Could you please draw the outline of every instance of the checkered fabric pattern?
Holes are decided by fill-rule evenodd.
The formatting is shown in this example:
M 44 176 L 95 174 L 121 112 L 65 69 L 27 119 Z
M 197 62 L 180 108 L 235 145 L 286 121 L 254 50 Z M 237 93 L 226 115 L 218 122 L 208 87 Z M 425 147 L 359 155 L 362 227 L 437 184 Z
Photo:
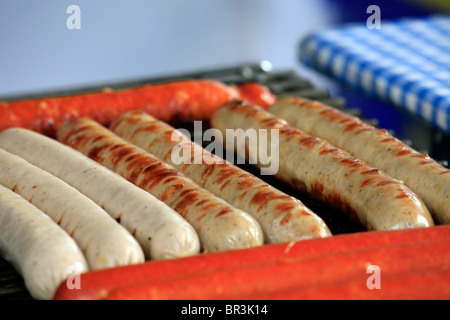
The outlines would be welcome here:
M 381 21 L 381 29 L 370 29 L 364 24 L 351 24 L 315 32 L 307 37 L 301 42 L 300 51 L 300 59 L 306 65 L 332 76 L 346 84 L 362 91 L 385 102 L 389 102 L 414 114 L 450 134 L 450 15 L 439 15 L 418 19 L 401 19 L 394 21 Z

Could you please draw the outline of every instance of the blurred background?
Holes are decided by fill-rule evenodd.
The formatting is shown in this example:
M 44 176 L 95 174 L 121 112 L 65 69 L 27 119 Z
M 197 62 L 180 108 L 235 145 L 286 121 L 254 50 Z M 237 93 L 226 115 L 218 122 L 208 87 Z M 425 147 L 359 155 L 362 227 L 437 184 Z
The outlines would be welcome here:
M 138 80 L 165 77 L 269 61 L 273 72 L 291 71 L 306 79 L 317 88 L 324 89 L 333 97 L 342 98 L 348 107 L 359 109 L 362 117 L 369 119 L 376 119 L 380 127 L 393 131 L 398 138 L 414 141 L 414 147 L 440 160 L 450 161 L 450 136 L 392 106 L 366 97 L 348 87 L 305 66 L 300 61 L 300 42 L 310 33 L 332 27 L 352 23 L 365 24 L 371 13 L 366 13 L 369 6 L 376 5 L 380 8 L 381 22 L 404 18 L 415 18 L 450 12 L 450 0 L 167 0 L 0 0 L 0 99 L 57 91 L 76 90 L 92 86 L 100 86 Z M 67 9 L 74 4 L 80 9 L 80 29 L 67 28 L 73 13 Z
M 381 20 L 402 17 L 416 17 L 449 10 L 450 1 L 391 0 L 387 1 L 344 0 L 145 0 L 118 1 L 114 0 L 0 0 L 0 96 L 67 88 L 149 77 L 161 76 L 268 60 L 275 70 L 294 69 L 306 75 L 310 70 L 303 70 L 298 59 L 298 43 L 304 36 L 313 31 L 342 23 L 366 21 L 369 15 L 365 12 L 368 6 L 374 4 L 381 8 Z M 81 29 L 67 29 L 66 22 L 70 15 L 65 11 L 72 3 L 80 7 Z M 311 73 L 312 80 L 321 83 L 321 76 Z

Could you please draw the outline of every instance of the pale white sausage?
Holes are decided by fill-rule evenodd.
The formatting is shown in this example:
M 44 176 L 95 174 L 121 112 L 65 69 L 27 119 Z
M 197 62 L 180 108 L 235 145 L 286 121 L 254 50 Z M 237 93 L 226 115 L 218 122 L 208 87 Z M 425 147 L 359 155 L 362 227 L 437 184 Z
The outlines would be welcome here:
M 80 191 L 99 205 L 130 232 L 138 241 L 144 250 L 147 259 L 155 259 L 176 258 L 193 255 L 200 252 L 200 242 L 197 234 L 193 227 L 173 209 L 149 193 L 133 184 L 114 172 L 96 162 L 74 149 L 46 136 L 27 129 L 17 128 L 11 128 L 0 133 L 0 147 L 55 175 Z
M 90 269 L 99 269 L 145 262 L 144 255 L 142 248 L 127 230 L 120 225 L 99 206 L 93 201 L 65 182 L 49 173 L 33 165 L 21 158 L 0 148 L 0 183 L 19 194 L 47 214 L 65 230 L 78 244 L 85 256 Z
M 59 285 L 69 277 L 88 271 L 88 266 L 84 256 L 73 239 L 43 212 L 19 195 L 0 184 L 0 254 L 22 275 L 26 287 L 34 299 L 52 299 L 55 292 Z

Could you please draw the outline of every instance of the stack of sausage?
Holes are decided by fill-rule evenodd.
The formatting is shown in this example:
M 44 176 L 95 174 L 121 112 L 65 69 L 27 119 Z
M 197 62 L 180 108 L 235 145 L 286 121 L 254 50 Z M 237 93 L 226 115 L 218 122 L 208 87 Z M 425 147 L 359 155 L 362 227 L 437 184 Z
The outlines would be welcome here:
M 434 254 L 448 245 L 445 227 L 434 227 L 434 223 L 447 224 L 450 220 L 450 172 L 425 155 L 421 155 L 388 134 L 329 107 L 303 99 L 291 98 L 278 101 L 268 89 L 256 82 L 233 86 L 209 80 L 187 80 L 116 91 L 108 90 L 82 95 L 20 101 L 0 104 L 0 252 L 23 276 L 30 293 L 37 299 L 121 299 L 264 298 L 271 297 L 288 298 L 311 297 L 317 284 L 334 286 L 326 292 L 356 292 L 354 273 L 368 258 L 383 259 L 390 242 L 416 250 L 431 246 L 427 241 L 433 241 Z M 224 134 L 227 129 L 278 129 L 280 161 L 275 177 L 294 188 L 344 212 L 370 230 L 380 232 L 385 238 L 357 239 L 359 244 L 347 244 L 342 250 L 343 236 L 334 236 L 321 218 L 298 199 L 279 190 L 259 178 L 206 150 L 183 135 L 174 125 L 196 120 L 205 121 Z M 315 283 L 308 272 L 292 278 L 251 281 L 256 275 L 266 274 L 280 263 L 284 272 L 309 265 L 319 267 L 325 254 L 331 262 L 349 255 L 353 246 L 366 246 L 372 241 L 376 245 L 364 255 L 355 254 L 353 266 Z M 417 268 L 415 255 L 395 270 L 387 261 L 379 260 L 392 274 L 403 272 L 417 279 L 426 268 L 433 279 L 449 275 L 435 271 L 450 260 L 447 254 L 440 261 Z M 200 154 L 201 161 L 176 162 L 171 155 L 179 147 L 190 151 L 190 161 Z M 247 145 L 235 150 L 241 157 L 259 159 L 254 147 Z M 437 230 L 432 233 L 402 233 L 393 236 L 392 231 L 406 232 L 416 228 Z M 76 275 L 80 277 L 83 289 L 75 290 L 68 283 Z M 223 290 L 224 278 L 234 283 L 234 290 Z M 180 290 L 195 282 L 201 285 L 189 290 Z M 435 294 L 442 294 L 442 287 L 435 287 Z M 298 246 L 297 242 L 311 244 L 305 247 Z M 256 166 L 263 168 L 264 164 L 257 160 Z M 395 253 L 406 248 L 396 246 Z M 245 290 L 241 284 L 250 281 Z

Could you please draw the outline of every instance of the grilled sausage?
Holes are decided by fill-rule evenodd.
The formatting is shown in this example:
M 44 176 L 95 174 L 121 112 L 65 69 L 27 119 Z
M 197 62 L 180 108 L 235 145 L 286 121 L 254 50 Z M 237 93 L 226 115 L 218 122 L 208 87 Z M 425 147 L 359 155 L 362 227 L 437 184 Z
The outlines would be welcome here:
M 84 256 L 74 240 L 43 212 L 19 195 L 0 184 L 0 254 L 22 275 L 26 287 L 34 299 L 52 299 L 59 285 L 70 276 L 88 271 L 88 266 Z
M 93 201 L 60 179 L 45 171 L 33 165 L 21 158 L 0 148 L 0 184 L 16 192 L 47 214 L 65 230 L 78 244 L 85 256 L 91 270 L 144 262 L 144 255 L 142 249 L 129 232 L 118 223 Z
M 29 162 L 49 172 L 63 180 L 93 200 L 129 231 L 136 238 L 143 249 L 147 259 L 161 259 L 182 257 L 197 254 L 200 250 L 198 235 L 190 224 L 171 208 L 147 192 L 136 186 L 119 175 L 104 167 L 77 151 L 55 140 L 30 130 L 19 128 L 10 128 L 0 133 L 0 147 L 23 158 Z
M 108 123 L 125 111 L 140 109 L 150 113 L 156 117 L 165 121 L 186 122 L 197 120 L 208 120 L 214 111 L 227 101 L 237 98 L 248 99 L 254 103 L 267 107 L 271 106 L 276 100 L 275 96 L 265 86 L 258 83 L 246 83 L 239 85 L 229 85 L 210 79 L 187 79 L 183 80 L 152 84 L 118 90 L 107 88 L 97 92 L 31 99 L 8 102 L 0 102 L 0 131 L 12 127 L 23 127 L 54 137 L 57 129 L 66 121 L 76 119 L 80 117 L 88 117 L 104 125 Z
M 383 172 L 353 157 L 323 140 L 304 133 L 291 126 L 287 122 L 272 115 L 260 107 L 243 102 L 238 101 L 226 104 L 212 117 L 212 126 L 224 132 L 227 128 L 256 129 L 279 129 L 279 141 L 280 167 L 275 176 L 292 186 L 344 211 L 352 218 L 359 221 L 369 230 L 386 230 L 419 227 L 427 227 L 433 225 L 433 221 L 427 209 L 419 197 L 398 180 L 392 178 Z M 245 148 L 250 157 L 257 159 L 254 148 L 249 148 L 248 143 Z
M 263 230 L 267 243 L 285 242 L 293 240 L 331 236 L 331 234 L 325 222 L 299 200 L 276 189 L 257 177 L 202 148 L 170 125 L 140 111 L 130 111 L 120 116 L 111 124 L 110 129 L 123 138 L 162 159 L 186 175 L 197 183 L 238 208 L 253 215 L 259 222 Z M 187 163 L 172 161 L 172 152 L 178 148 L 189 150 Z M 201 161 L 194 161 L 200 157 Z
M 93 120 L 85 118 L 81 118 L 72 122 L 66 123 L 57 133 L 58 140 L 72 147 L 119 174 L 138 186 L 151 193 L 157 198 L 165 202 L 185 218 L 195 229 L 199 235 L 200 241 L 207 251 L 217 251 L 251 247 L 263 244 L 263 234 L 260 226 L 252 216 L 232 206 L 227 202 L 199 186 L 186 176 L 155 156 L 127 142 Z
M 307 133 L 320 137 L 326 140 L 356 157 L 381 169 L 390 175 L 402 181 L 424 201 L 436 223 L 443 224 L 450 224 L 450 171 L 425 154 L 421 154 L 390 134 L 385 129 L 378 129 L 358 118 L 321 103 L 299 98 L 285 98 L 275 105 L 268 111 L 279 117 L 287 120 L 292 125 Z

